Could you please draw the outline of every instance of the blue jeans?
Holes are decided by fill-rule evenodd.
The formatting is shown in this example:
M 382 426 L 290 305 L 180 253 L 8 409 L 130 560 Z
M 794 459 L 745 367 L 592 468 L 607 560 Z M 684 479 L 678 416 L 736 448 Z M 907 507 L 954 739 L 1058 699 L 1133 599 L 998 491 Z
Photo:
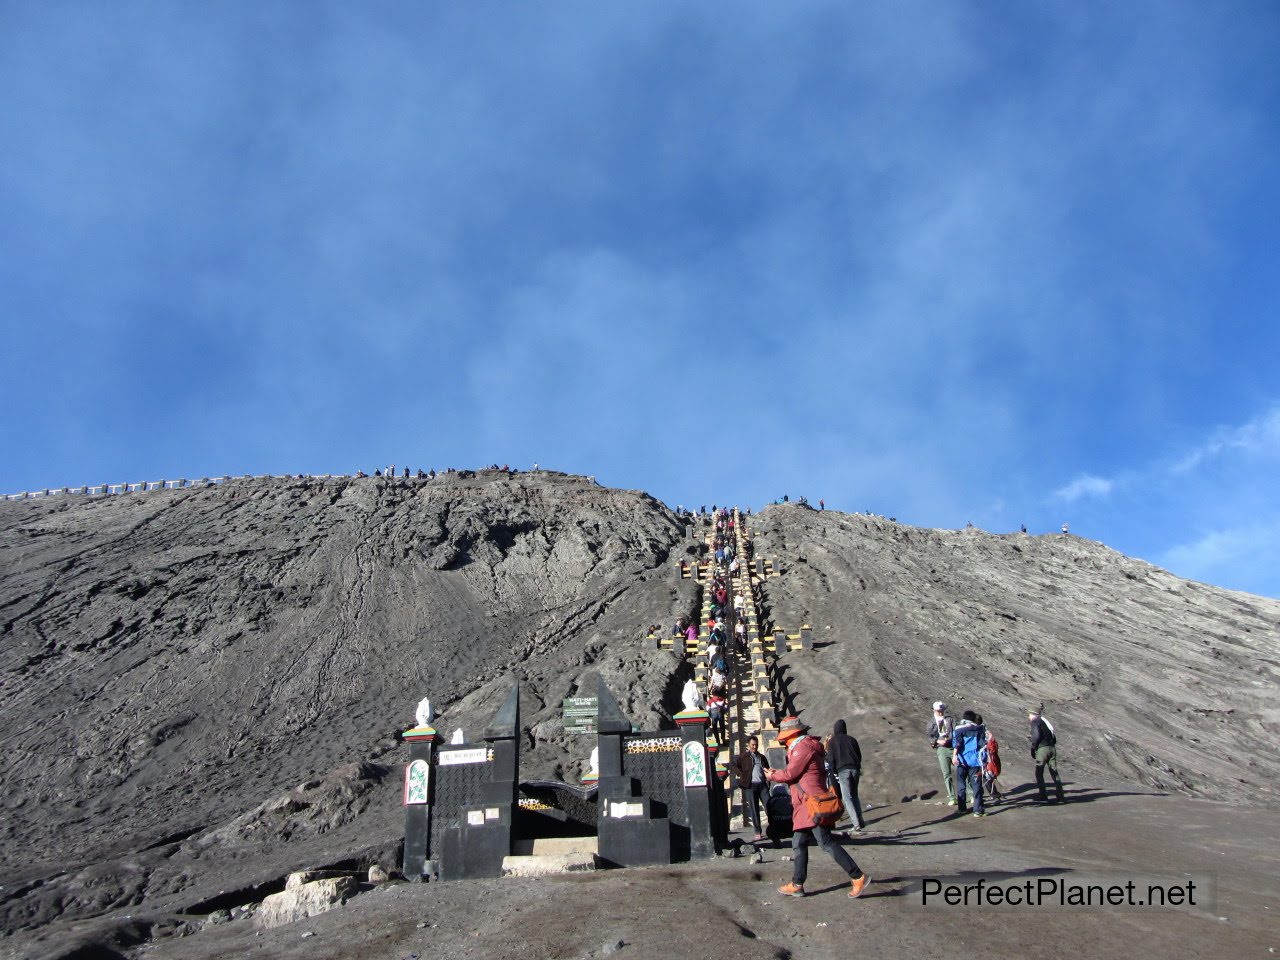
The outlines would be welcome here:
M 968 766 L 962 763 L 956 766 L 956 782 L 958 809 L 963 811 L 966 807 L 966 794 L 971 792 L 973 799 L 973 808 L 975 813 L 984 813 L 984 806 L 982 784 L 982 766 Z
M 794 831 L 792 839 L 793 853 L 793 882 L 798 885 L 803 885 L 807 876 L 809 843 L 814 842 L 834 859 L 837 865 L 851 878 L 859 877 L 862 872 L 856 863 L 843 848 L 832 841 L 829 829 L 819 826 Z
M 845 768 L 836 772 L 836 778 L 839 784 L 846 812 L 851 822 L 856 824 L 858 828 L 863 828 L 865 824 L 858 794 L 858 785 L 860 774 L 860 768 Z

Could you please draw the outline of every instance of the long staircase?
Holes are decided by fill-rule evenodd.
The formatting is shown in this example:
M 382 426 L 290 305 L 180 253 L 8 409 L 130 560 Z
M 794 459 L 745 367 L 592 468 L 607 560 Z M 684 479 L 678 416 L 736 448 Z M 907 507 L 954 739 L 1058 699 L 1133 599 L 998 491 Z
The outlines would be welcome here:
M 745 517 L 735 508 L 732 513 L 732 540 L 737 569 L 715 564 L 714 555 L 717 516 L 712 517 L 710 529 L 703 538 L 704 557 L 679 562 L 680 577 L 697 581 L 700 588 L 698 639 L 692 650 L 679 637 L 650 636 L 659 648 L 680 650 L 693 661 L 693 676 L 704 701 L 709 691 L 710 668 L 707 661 L 714 579 L 720 573 L 726 583 L 729 599 L 722 616 L 728 636 L 725 653 L 729 668 L 726 716 L 726 736 L 722 742 L 711 736 L 708 741 L 717 772 L 724 777 L 728 760 L 747 749 L 747 738 L 759 735 L 761 748 L 775 765 L 784 762 L 785 752 L 777 740 L 777 726 L 789 707 L 777 667 L 779 654 L 812 647 L 810 626 L 804 624 L 796 635 L 773 629 L 762 614 L 765 581 L 782 573 L 776 563 L 755 556 Z M 728 791 L 732 826 L 746 827 L 738 791 Z M 744 623 L 745 655 L 735 639 L 738 620 Z M 741 614 L 735 610 L 734 597 L 742 596 Z

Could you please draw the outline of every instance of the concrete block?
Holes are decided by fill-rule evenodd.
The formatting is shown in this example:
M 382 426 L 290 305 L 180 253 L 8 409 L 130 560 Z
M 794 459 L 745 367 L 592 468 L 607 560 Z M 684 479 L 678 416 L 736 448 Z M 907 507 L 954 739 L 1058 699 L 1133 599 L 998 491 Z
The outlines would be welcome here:
M 519 856 L 538 856 L 576 854 L 594 854 L 598 852 L 598 837 L 561 837 L 550 838 L 520 839 L 513 841 L 513 854 Z
M 575 872 L 594 871 L 596 867 L 596 856 L 591 853 L 564 853 L 529 856 L 521 856 L 515 855 L 504 857 L 502 863 L 502 875 L 516 877 L 537 877 Z

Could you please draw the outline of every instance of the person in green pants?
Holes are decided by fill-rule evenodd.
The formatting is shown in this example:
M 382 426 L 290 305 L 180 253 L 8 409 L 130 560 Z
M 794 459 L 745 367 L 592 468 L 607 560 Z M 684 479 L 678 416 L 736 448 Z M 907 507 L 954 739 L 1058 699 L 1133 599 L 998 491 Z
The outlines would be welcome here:
M 1058 772 L 1056 744 L 1056 735 L 1052 726 L 1042 716 L 1043 705 L 1028 711 L 1029 731 L 1029 742 L 1031 757 L 1035 764 L 1035 772 L 1037 788 L 1037 800 L 1043 804 L 1049 801 L 1044 775 L 1047 766 L 1055 787 L 1057 802 L 1061 803 L 1065 801 L 1063 785 Z
M 954 781 L 952 739 L 955 727 L 953 719 L 949 714 L 945 702 L 938 701 L 933 704 L 933 716 L 928 729 L 928 735 L 931 748 L 935 752 L 947 794 L 947 805 L 955 806 L 957 802 Z

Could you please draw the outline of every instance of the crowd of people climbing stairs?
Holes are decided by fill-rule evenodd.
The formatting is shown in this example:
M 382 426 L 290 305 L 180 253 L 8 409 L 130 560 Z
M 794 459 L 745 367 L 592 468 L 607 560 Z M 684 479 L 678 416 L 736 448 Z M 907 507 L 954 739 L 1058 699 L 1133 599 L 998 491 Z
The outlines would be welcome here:
M 820 740 L 798 716 L 786 716 L 775 730 L 735 731 L 741 748 L 726 764 L 732 787 L 740 791 L 743 822 L 754 832 L 751 845 L 779 844 L 790 832 L 792 877 L 778 892 L 792 897 L 804 897 L 810 846 L 818 846 L 850 878 L 849 897 L 857 898 L 871 881 L 840 840 L 858 839 L 867 829 L 858 789 L 864 763 L 860 745 L 843 720 L 836 721 L 829 736 Z M 705 633 L 693 618 L 679 617 L 672 631 L 696 657 L 700 637 L 705 637 L 705 661 L 695 668 L 706 683 L 690 679 L 685 688 L 685 706 L 705 709 L 717 748 L 730 741 L 731 685 L 748 656 L 745 616 L 753 600 L 750 574 L 742 566 L 751 561 L 750 541 L 741 525 L 744 514 L 715 506 L 690 514 L 711 528 L 705 540 L 708 558 Z M 967 709 L 954 720 L 945 701 L 936 701 L 927 728 L 929 748 L 936 756 L 948 805 L 982 818 L 987 804 L 1002 802 L 1000 744 L 979 713 Z M 1035 763 L 1037 800 L 1051 802 L 1044 779 L 1047 770 L 1058 802 L 1066 800 L 1057 767 L 1057 736 L 1040 705 L 1028 711 L 1030 754 Z M 785 765 L 775 769 L 762 745 L 762 734 L 772 734 L 776 745 L 785 751 Z M 836 827 L 847 818 L 846 832 L 836 833 Z

